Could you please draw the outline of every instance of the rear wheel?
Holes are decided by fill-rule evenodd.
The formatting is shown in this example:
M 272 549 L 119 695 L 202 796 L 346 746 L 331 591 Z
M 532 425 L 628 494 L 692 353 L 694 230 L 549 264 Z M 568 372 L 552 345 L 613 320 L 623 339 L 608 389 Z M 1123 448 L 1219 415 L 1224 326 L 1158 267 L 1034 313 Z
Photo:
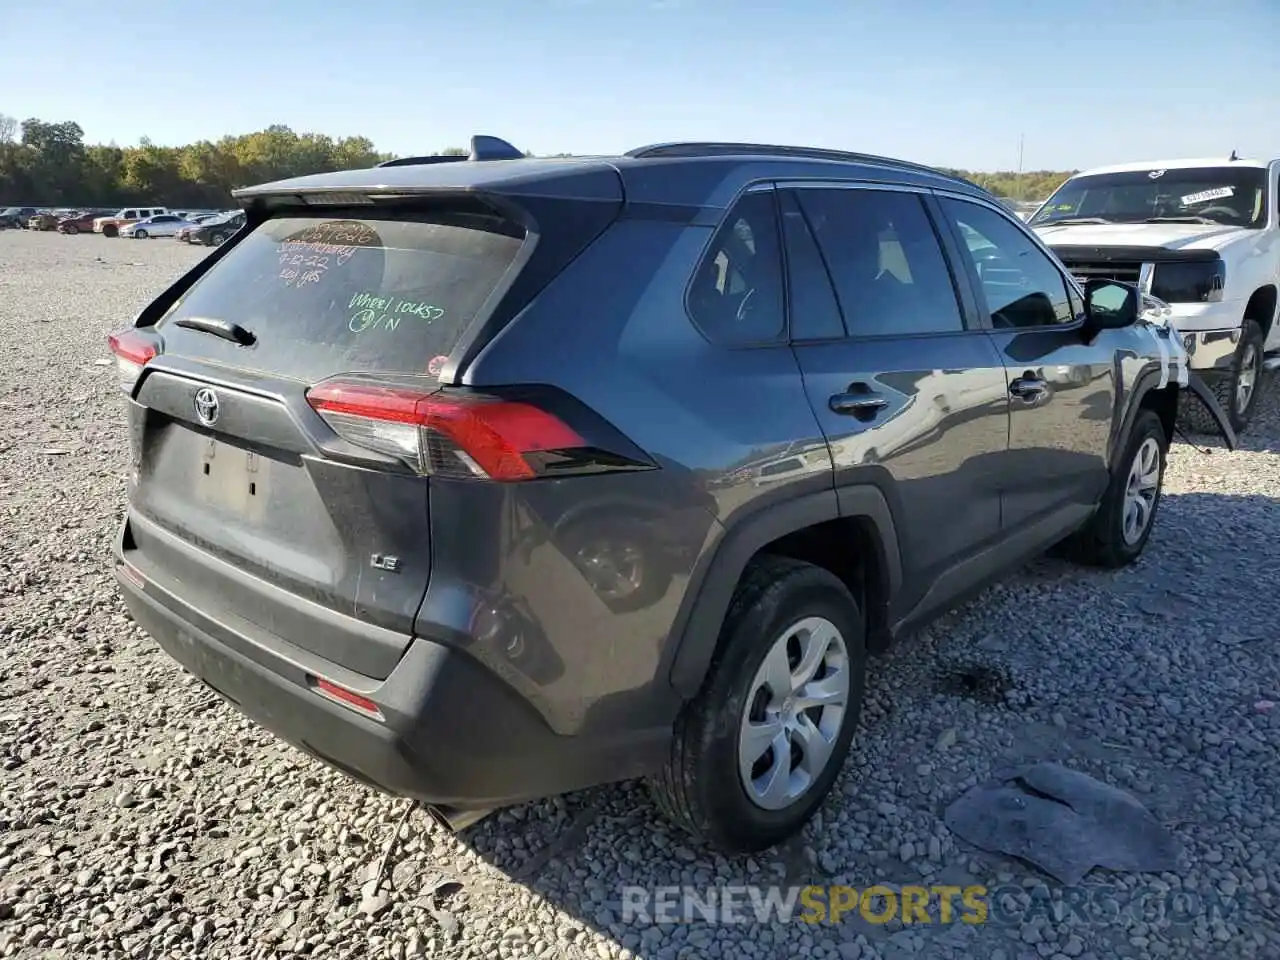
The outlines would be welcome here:
M 1226 413 L 1233 430 L 1238 434 L 1245 432 L 1253 417 L 1264 382 L 1264 337 L 1261 327 L 1255 320 L 1245 319 L 1240 339 L 1233 357 L 1229 373 L 1213 381 L 1210 386 L 1218 402 Z M 1210 413 L 1194 395 L 1184 391 L 1180 404 L 1179 418 L 1192 432 L 1211 434 L 1218 433 L 1218 426 Z
M 222 233 L 213 233 L 210 238 L 210 243 L 214 246 L 220 246 L 226 241 L 226 235 Z
M 760 851 L 797 833 L 825 799 L 844 762 L 860 714 L 865 678 L 864 625 L 857 603 L 840 580 L 822 568 L 787 558 L 766 556 L 754 560 L 743 575 L 723 625 L 716 654 L 700 694 L 688 704 L 678 720 L 668 763 L 650 783 L 655 800 L 667 816 L 705 843 L 729 853 Z
M 1144 409 L 1139 412 L 1132 427 L 1124 452 L 1114 466 L 1110 484 L 1095 515 L 1088 525 L 1068 542 L 1069 556 L 1080 562 L 1095 566 L 1118 568 L 1133 562 L 1143 551 L 1153 528 L 1161 494 L 1168 442 L 1163 425 L 1154 411 Z

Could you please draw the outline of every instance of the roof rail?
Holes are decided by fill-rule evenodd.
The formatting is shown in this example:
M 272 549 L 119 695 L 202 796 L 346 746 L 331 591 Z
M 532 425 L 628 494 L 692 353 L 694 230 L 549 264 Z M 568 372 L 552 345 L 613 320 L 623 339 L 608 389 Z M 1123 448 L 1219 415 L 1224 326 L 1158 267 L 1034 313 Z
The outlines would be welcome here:
M 970 181 L 927 165 L 888 157 L 832 149 L 781 145 L 729 142 L 673 142 L 640 147 L 627 152 L 625 156 L 638 159 L 646 158 L 681 157 L 687 158 L 744 155 L 773 156 L 886 165 L 928 173 L 983 189 Z
M 430 155 L 426 156 L 416 156 L 396 158 L 378 163 L 377 168 L 405 166 L 464 161 L 469 158 L 464 155 Z
M 387 167 L 421 165 L 450 162 L 473 161 L 486 161 L 524 158 L 524 153 L 506 141 L 496 137 L 485 135 L 475 135 L 470 139 L 470 155 L 434 155 L 397 158 L 379 163 L 377 167 Z

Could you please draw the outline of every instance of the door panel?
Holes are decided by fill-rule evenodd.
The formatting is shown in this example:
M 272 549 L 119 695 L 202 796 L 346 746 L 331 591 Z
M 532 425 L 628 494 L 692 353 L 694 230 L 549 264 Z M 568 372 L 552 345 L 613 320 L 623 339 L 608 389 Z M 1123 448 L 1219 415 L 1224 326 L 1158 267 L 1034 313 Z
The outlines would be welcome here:
M 1024 331 L 995 331 L 991 336 L 1003 356 L 1010 388 L 1010 429 L 1008 467 L 1004 499 L 1004 523 L 1011 528 L 1069 504 L 1095 504 L 1109 480 L 1107 463 L 1116 389 L 1113 351 L 1102 346 L 1110 337 L 1102 336 L 1092 345 L 1082 344 L 1077 328 L 1062 330 Z
M 994 540 L 1000 532 L 1000 460 L 1007 448 L 1008 398 L 1003 368 L 997 351 L 984 332 L 965 330 L 952 279 L 921 198 L 912 192 L 863 189 L 804 188 L 781 193 L 789 277 L 791 330 L 815 330 L 815 340 L 793 340 L 809 399 L 831 449 L 837 487 L 870 482 L 881 487 L 893 509 L 909 594 L 899 599 L 903 609 L 912 606 L 938 577 Z M 831 340 L 830 292 L 819 289 L 829 277 L 849 336 Z
M 1077 292 L 1056 265 L 1020 224 L 989 206 L 944 196 L 939 202 L 957 234 L 980 303 L 991 320 L 991 338 L 1001 356 L 1006 371 L 1010 400 L 1009 448 L 1002 511 L 1004 528 L 1010 532 L 1055 512 L 1071 511 L 1097 502 L 1108 481 L 1108 459 L 1117 388 L 1113 338 L 1103 334 L 1087 345 L 1081 338 L 1081 307 Z
M 903 563 L 921 587 L 997 536 L 1000 529 L 1000 460 L 1007 448 L 1008 408 L 1004 374 L 997 352 L 983 335 L 967 333 L 906 341 L 889 340 L 796 345 L 809 398 L 828 441 L 836 473 L 836 486 L 872 482 L 884 487 L 898 526 Z

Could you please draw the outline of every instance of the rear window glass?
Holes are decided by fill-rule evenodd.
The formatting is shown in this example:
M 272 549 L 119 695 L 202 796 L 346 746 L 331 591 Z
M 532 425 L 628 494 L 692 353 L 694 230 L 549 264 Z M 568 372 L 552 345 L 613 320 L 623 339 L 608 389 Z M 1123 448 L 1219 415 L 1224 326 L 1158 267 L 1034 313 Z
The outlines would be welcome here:
M 434 373 L 511 266 L 524 240 L 521 229 L 489 214 L 435 214 L 421 217 L 388 219 L 293 217 L 272 218 L 247 235 L 176 304 L 161 323 L 168 350 L 313 380 L 341 372 Z M 231 321 L 253 332 L 258 342 L 246 349 L 211 335 L 173 325 L 185 316 Z

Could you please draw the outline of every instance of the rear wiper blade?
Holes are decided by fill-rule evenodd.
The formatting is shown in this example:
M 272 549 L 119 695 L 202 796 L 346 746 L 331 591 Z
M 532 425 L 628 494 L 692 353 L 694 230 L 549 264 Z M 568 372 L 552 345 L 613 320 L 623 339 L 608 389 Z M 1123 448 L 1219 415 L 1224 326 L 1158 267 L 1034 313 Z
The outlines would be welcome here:
M 195 317 L 189 317 L 175 321 L 175 325 L 181 327 L 211 334 L 244 346 L 249 346 L 256 342 L 256 335 L 243 326 L 233 322 L 209 318 Z

